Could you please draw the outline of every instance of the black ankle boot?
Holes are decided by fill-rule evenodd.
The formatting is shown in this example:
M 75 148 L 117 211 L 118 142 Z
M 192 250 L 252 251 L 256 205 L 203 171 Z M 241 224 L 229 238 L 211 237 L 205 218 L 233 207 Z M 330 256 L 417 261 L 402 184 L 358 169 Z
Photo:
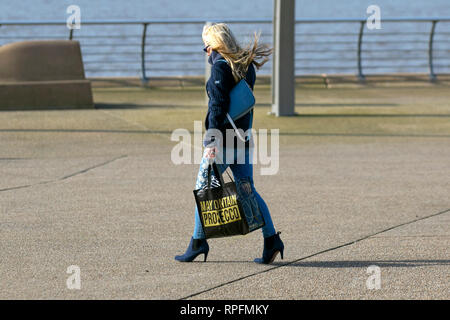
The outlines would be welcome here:
M 280 238 L 280 232 L 279 232 L 274 235 L 270 237 L 266 238 L 264 238 L 264 246 L 262 258 L 255 258 L 254 262 L 262 264 L 269 264 L 273 262 L 279 252 L 281 256 L 281 259 L 283 259 L 284 245 Z
M 175 260 L 182 262 L 192 262 L 198 255 L 203 254 L 204 254 L 204 261 L 206 261 L 209 250 L 209 246 L 206 240 L 207 239 L 197 239 L 191 238 L 190 244 L 189 245 L 186 251 L 183 255 L 179 255 L 175 256 Z

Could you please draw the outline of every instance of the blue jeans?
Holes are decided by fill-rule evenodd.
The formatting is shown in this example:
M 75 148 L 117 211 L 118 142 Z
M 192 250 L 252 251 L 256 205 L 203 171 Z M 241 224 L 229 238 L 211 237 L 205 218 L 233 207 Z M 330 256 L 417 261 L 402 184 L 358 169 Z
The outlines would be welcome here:
M 269 210 L 265 202 L 255 189 L 253 179 L 253 166 L 249 158 L 249 148 L 245 149 L 245 163 L 241 164 L 236 160 L 237 156 L 237 152 L 234 152 L 234 163 L 226 164 L 226 151 L 224 147 L 222 155 L 224 161 L 216 161 L 217 166 L 221 174 L 230 166 L 237 188 L 246 188 L 243 190 L 251 190 L 256 197 L 258 205 L 263 215 L 265 221 L 265 225 L 262 229 L 263 236 L 264 238 L 272 236 L 276 233 L 273 224 Z M 200 167 L 197 178 L 195 190 L 205 187 L 207 184 L 207 171 L 209 163 L 209 159 L 203 158 Z M 202 227 L 197 207 L 195 209 L 195 224 L 193 236 L 194 239 L 204 239 L 205 237 Z

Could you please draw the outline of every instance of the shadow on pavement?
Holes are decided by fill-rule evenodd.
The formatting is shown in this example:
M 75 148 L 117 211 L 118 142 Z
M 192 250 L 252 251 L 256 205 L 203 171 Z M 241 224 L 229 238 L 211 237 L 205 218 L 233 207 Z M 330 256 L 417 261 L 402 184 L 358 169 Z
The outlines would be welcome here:
M 273 266 L 277 266 L 315 268 L 356 268 L 367 267 L 373 265 L 380 267 L 418 267 L 422 266 L 445 265 L 450 265 L 450 260 L 385 260 L 378 261 L 374 260 L 372 261 L 311 261 L 297 262 L 286 265 L 286 263 L 281 262 L 277 261 L 272 264 Z
M 432 266 L 436 265 L 440 266 L 445 265 L 450 265 L 450 260 L 397 260 L 399 261 L 391 260 L 385 260 L 379 261 L 373 260 L 375 261 L 310 261 L 289 263 L 289 261 L 284 262 L 282 261 L 277 261 L 265 266 L 286 267 L 293 267 L 316 268 L 362 268 L 374 265 L 380 267 L 411 267 Z M 194 261 L 191 263 L 212 264 L 257 264 L 251 259 L 244 261 L 239 260 L 233 261 L 208 261 L 204 262 L 200 260 Z
M 399 104 L 387 103 L 296 103 L 295 106 L 298 107 L 395 107 L 399 106 Z M 265 107 L 272 107 L 272 104 L 268 103 L 257 103 L 256 106 Z
M 170 108 L 174 108 L 187 107 L 184 105 L 177 105 L 169 104 L 165 105 L 159 104 L 143 104 L 123 103 L 95 103 L 94 109 L 144 109 L 157 108 L 161 109 L 162 108 L 166 109 Z

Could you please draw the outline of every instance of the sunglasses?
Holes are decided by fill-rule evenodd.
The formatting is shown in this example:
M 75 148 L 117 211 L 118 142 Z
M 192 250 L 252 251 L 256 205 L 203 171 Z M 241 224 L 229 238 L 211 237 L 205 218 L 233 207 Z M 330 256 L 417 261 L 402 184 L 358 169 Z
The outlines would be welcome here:
M 205 47 L 204 46 L 203 51 L 207 53 L 208 49 L 210 46 L 209 45 Z

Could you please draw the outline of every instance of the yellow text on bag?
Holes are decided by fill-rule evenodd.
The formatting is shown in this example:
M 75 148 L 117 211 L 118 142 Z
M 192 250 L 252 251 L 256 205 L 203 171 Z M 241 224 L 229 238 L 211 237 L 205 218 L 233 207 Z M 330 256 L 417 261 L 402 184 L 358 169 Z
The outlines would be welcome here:
M 227 196 L 220 199 L 203 201 L 200 202 L 201 210 L 202 218 L 203 216 L 204 227 L 210 227 L 222 225 L 230 223 L 241 220 L 241 215 L 237 203 L 236 198 L 236 194 L 231 196 Z

